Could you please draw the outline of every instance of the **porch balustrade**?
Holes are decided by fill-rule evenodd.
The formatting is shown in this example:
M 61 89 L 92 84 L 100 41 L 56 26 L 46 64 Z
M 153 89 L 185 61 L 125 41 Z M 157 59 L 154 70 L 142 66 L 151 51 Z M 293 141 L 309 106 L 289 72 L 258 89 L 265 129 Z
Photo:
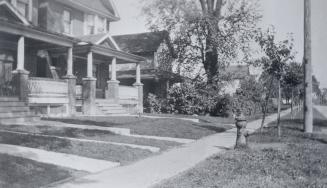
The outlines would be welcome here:
M 29 78 L 28 85 L 28 102 L 31 104 L 68 104 L 68 83 L 64 80 L 55 80 L 43 78 Z
M 137 100 L 138 98 L 138 89 L 134 87 L 124 86 L 119 86 L 119 99 L 121 100 L 125 100 L 129 99 L 130 100 Z

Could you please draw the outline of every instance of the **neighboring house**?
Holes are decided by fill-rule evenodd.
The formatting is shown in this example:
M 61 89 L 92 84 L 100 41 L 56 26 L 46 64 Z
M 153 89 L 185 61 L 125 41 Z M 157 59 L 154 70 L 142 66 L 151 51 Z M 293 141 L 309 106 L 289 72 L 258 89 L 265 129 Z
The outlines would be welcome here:
M 134 34 L 115 36 L 112 37 L 116 42 L 119 48 L 124 51 L 130 53 L 146 58 L 146 61 L 141 63 L 142 81 L 144 85 L 144 96 L 146 97 L 150 93 L 155 94 L 161 97 L 166 97 L 167 91 L 170 87 L 173 84 L 181 81 L 181 77 L 173 73 L 174 53 L 172 45 L 167 31 L 161 31 L 159 32 L 153 32 Z M 122 85 L 128 85 L 132 84 L 135 80 L 135 64 L 122 64 L 117 67 L 117 77 Z
M 88 115 L 126 112 L 121 106 L 120 100 L 128 99 L 130 103 L 126 104 L 132 112 L 143 112 L 143 87 L 141 80 L 140 63 L 147 60 L 143 57 L 122 51 L 117 45 L 110 35 L 110 23 L 120 19 L 117 11 L 112 0 L 0 0 L 0 106 L 9 105 L 3 101 L 19 99 L 20 102 L 24 102 L 37 113 L 75 115 L 76 109 L 80 109 L 82 113 Z M 136 65 L 136 77 L 131 85 L 120 87 L 116 75 L 116 66 L 122 64 L 130 63 Z
M 248 76 L 253 75 L 251 74 L 250 73 L 250 69 L 248 65 L 231 65 L 226 68 L 226 73 L 230 75 L 231 76 L 231 80 L 225 88 L 224 88 L 226 93 L 231 95 L 235 93 L 236 91 L 240 86 L 241 81 Z

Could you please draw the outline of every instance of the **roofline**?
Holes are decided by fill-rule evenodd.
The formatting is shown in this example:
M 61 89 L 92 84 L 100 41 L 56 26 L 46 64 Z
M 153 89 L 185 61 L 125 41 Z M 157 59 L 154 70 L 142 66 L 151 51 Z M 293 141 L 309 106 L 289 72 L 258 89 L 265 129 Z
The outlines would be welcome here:
M 19 13 L 15 7 L 13 7 L 10 3 L 5 0 L 1 0 L 0 2 L 0 6 L 5 5 L 16 15 L 18 19 L 22 21 L 24 25 L 29 26 L 30 24 L 30 23 L 24 16 Z
M 89 7 L 83 4 L 76 2 L 72 0 L 63 0 L 65 1 L 59 0 L 54 0 L 60 3 L 71 5 L 74 9 L 74 5 L 76 5 L 92 12 L 96 14 L 98 14 L 104 17 L 109 18 L 113 21 L 119 21 L 120 19 L 120 17 L 116 15 L 114 15 L 110 13 L 101 12 L 92 8 Z
M 89 44 L 91 43 L 84 45 L 79 45 L 74 47 L 74 50 L 77 51 L 91 51 L 97 54 L 98 54 L 110 57 L 115 57 L 118 59 L 126 60 L 127 61 L 136 63 L 146 61 L 146 58 L 132 54 L 126 52 L 120 51 L 110 48 L 104 47 L 99 45 Z
M 109 38 L 110 40 L 113 44 L 115 48 L 119 51 L 121 51 L 120 47 L 118 46 L 116 42 L 112 37 L 110 33 L 107 33 L 107 34 L 103 36 L 100 40 L 95 43 L 97 45 L 99 45 L 107 39 Z
M 0 26 L 1 24 L 0 30 L 1 32 L 8 33 L 14 35 L 18 35 L 27 37 L 32 39 L 50 43 L 67 47 L 72 47 L 75 43 L 79 41 L 77 39 L 63 35 L 46 31 L 43 31 L 39 29 L 21 24 L 13 23 L 8 22 L 3 20 L 0 20 Z

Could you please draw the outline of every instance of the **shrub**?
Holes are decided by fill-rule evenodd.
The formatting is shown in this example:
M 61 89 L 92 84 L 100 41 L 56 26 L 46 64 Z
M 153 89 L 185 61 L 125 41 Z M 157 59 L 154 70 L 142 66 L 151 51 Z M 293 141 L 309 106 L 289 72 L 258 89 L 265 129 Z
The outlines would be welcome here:
M 158 97 L 155 95 L 151 93 L 150 92 L 146 99 L 145 105 L 146 109 L 146 112 L 153 113 L 161 113 L 162 107 L 162 100 Z

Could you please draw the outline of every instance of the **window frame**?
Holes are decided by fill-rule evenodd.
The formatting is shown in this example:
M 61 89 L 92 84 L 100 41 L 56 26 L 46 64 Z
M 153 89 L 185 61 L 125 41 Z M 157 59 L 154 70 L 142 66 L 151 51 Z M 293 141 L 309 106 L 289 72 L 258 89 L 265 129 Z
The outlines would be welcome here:
M 62 13 L 62 17 L 63 31 L 64 34 L 72 35 L 73 31 L 72 13 L 73 12 L 69 9 L 67 8 L 64 8 Z M 65 15 L 65 13 L 68 13 L 69 19 L 70 20 L 66 20 Z M 69 32 L 66 32 L 66 26 L 69 26 Z

